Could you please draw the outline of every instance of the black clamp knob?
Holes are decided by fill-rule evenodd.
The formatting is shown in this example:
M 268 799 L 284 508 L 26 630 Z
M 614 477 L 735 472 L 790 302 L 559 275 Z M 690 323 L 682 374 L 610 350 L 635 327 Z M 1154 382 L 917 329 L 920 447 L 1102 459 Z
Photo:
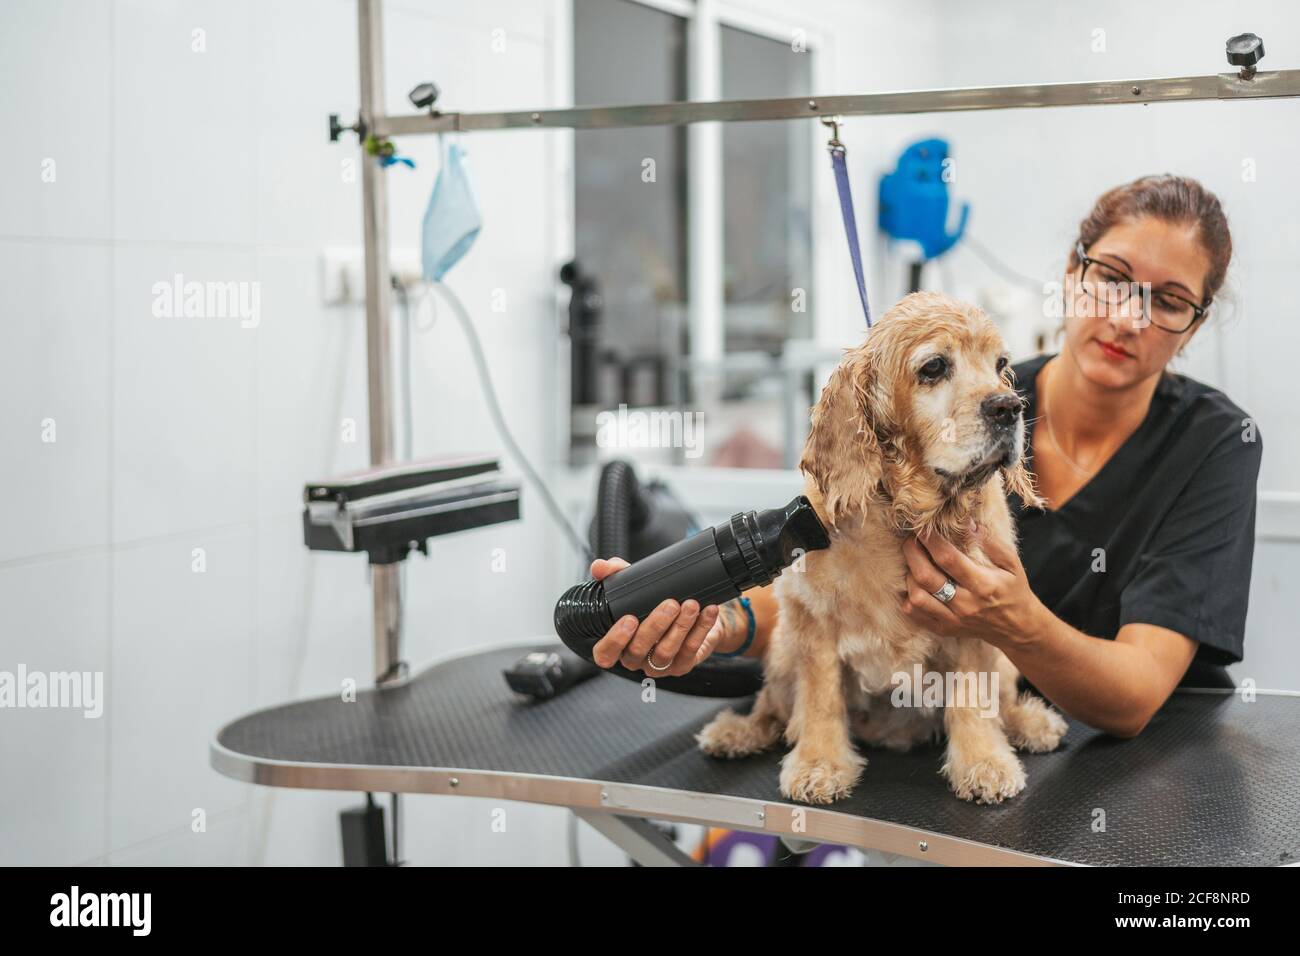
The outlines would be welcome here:
M 1227 59 L 1230 65 L 1241 67 L 1239 78 L 1247 80 L 1252 78 L 1256 72 L 1256 65 L 1265 54 L 1262 38 L 1252 33 L 1245 33 L 1230 37 L 1226 44 L 1226 51 Z
M 430 81 L 416 85 L 408 94 L 409 100 L 419 109 L 427 109 L 433 114 L 433 107 L 440 94 L 438 86 Z
M 342 133 L 346 131 L 356 132 L 360 135 L 363 128 L 360 121 L 349 126 L 345 126 L 340 123 L 339 114 L 329 114 L 329 138 L 331 142 L 337 142 Z

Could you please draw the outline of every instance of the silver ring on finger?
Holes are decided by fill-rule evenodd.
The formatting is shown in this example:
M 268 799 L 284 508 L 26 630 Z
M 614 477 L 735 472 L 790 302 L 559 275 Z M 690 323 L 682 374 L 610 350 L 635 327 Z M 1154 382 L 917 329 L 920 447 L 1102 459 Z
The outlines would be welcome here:
M 946 605 L 956 596 L 956 584 L 951 580 L 947 580 L 940 589 L 932 593 L 935 598 Z
M 653 661 L 653 652 L 657 644 L 647 653 L 645 660 L 647 664 L 654 670 L 658 672 L 668 671 L 672 665 L 671 660 L 668 665 L 660 666 Z

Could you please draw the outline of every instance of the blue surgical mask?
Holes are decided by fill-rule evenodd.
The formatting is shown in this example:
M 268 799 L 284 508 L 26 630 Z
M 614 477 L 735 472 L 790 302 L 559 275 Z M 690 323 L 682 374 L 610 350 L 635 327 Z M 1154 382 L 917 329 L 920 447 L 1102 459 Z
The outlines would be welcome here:
M 449 147 L 439 173 L 423 220 L 422 253 L 423 272 L 426 279 L 440 282 L 446 274 L 467 252 L 479 233 L 482 223 L 463 161 L 465 153 L 459 145 L 453 143 Z

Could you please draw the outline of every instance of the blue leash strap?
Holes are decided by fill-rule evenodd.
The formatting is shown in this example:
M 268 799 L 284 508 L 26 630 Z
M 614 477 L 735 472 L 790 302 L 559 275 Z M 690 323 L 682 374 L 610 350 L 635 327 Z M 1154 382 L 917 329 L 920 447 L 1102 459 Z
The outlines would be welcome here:
M 872 327 L 872 322 L 865 285 L 857 227 L 846 164 L 846 149 L 836 139 L 832 139 L 830 147 L 831 159 L 851 258 L 859 295 L 868 329 Z

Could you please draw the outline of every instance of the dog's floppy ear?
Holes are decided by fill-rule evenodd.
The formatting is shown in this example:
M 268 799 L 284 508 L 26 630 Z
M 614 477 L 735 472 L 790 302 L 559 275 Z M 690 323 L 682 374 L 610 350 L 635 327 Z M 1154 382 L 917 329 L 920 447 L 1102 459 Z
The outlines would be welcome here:
M 812 411 L 811 428 L 799 465 L 802 472 L 813 479 L 824 500 L 828 520 L 833 527 L 840 518 L 865 507 L 874 496 L 882 475 L 883 464 L 877 428 L 880 423 L 874 392 L 874 357 L 870 349 L 863 347 L 849 351 L 831 375 Z

